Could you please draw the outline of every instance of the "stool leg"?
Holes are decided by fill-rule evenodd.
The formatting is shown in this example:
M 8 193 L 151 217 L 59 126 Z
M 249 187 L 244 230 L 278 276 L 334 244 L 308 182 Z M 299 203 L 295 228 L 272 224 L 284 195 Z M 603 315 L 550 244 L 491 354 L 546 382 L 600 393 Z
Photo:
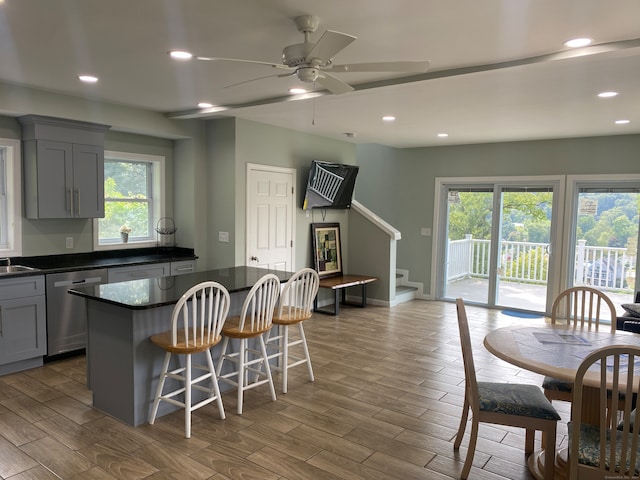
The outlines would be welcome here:
M 283 384 L 282 382 L 283 393 L 286 394 L 287 392 L 288 379 L 289 351 L 289 329 L 288 325 L 281 326 L 283 329 L 281 343 L 282 341 L 282 364 L 281 366 L 282 370 Z
M 166 352 L 163 363 L 162 372 L 160 375 L 159 381 L 151 412 L 149 416 L 149 423 L 154 424 L 158 409 L 160 400 L 166 377 L 168 370 L 169 363 L 171 356 L 171 352 Z
M 192 365 L 191 359 L 191 355 L 187 354 L 189 355 L 185 355 L 185 374 L 184 378 L 185 388 L 185 434 L 186 438 L 191 438 L 191 414 L 192 410 L 191 389 L 191 379 L 192 373 L 191 369 Z
M 243 404 L 243 396 L 245 379 L 245 364 L 246 346 L 247 340 L 243 338 L 240 342 L 238 360 L 238 367 L 237 390 L 238 388 L 237 397 L 237 412 L 240 416 L 242 414 Z
M 225 419 L 225 414 L 220 392 L 218 382 L 217 376 L 215 371 L 210 349 L 205 352 L 207 361 L 211 375 L 212 386 L 214 394 L 216 397 L 216 401 L 218 406 L 220 417 L 221 419 Z
M 266 373 L 267 375 L 270 388 L 272 401 L 276 401 L 276 394 L 274 385 L 269 364 L 268 359 L 266 348 L 264 341 L 263 335 L 259 335 L 259 340 L 264 360 Z
M 300 336 L 302 340 L 302 345 L 307 363 L 307 365 L 310 381 L 314 382 L 314 376 L 307 343 L 306 338 L 304 331 L 302 321 L 298 324 L 299 326 L 299 330 Z

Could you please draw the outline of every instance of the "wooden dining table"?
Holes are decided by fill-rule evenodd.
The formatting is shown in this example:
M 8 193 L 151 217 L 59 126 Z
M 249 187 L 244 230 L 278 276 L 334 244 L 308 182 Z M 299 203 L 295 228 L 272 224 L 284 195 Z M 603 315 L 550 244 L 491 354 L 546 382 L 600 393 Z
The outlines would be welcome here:
M 542 324 L 534 326 L 510 326 L 496 329 L 485 336 L 484 343 L 487 350 L 497 357 L 511 364 L 536 373 L 573 383 L 579 366 L 588 354 L 600 348 L 615 345 L 631 345 L 640 346 L 640 334 L 621 331 L 611 332 L 607 325 L 597 331 L 563 325 Z M 597 423 L 598 415 L 600 378 L 598 371 L 585 374 L 583 397 L 583 422 Z M 536 453 L 529 458 L 529 467 L 534 477 L 542 479 L 546 459 L 543 450 Z M 567 449 L 559 449 L 556 458 L 556 479 L 567 479 Z

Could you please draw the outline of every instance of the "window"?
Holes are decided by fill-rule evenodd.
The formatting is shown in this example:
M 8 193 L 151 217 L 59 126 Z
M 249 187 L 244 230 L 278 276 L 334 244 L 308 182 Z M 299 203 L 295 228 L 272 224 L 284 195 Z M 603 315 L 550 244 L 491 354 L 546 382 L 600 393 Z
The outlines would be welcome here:
M 5 257 L 17 256 L 21 255 L 21 200 L 20 151 L 20 141 L 11 139 L 0 139 L 0 256 Z
M 105 206 L 105 218 L 96 219 L 97 242 L 95 248 L 105 247 L 112 248 L 117 245 L 123 248 L 156 245 L 155 224 L 163 216 L 164 206 L 164 157 L 120 152 L 105 151 L 104 178 Z

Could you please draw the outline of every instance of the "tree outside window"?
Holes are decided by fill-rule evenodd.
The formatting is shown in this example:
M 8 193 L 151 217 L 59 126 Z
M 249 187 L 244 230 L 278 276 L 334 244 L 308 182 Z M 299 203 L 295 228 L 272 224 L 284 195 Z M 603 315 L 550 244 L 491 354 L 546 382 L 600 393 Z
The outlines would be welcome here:
M 154 180 L 161 175 L 160 169 L 162 162 L 151 159 L 147 160 L 147 156 L 124 154 L 110 152 L 105 154 L 104 176 L 105 206 L 105 217 L 97 220 L 98 230 L 98 245 L 107 245 L 121 242 L 121 232 L 128 231 L 128 244 L 135 244 L 155 242 L 154 224 L 161 215 L 159 200 L 161 193 L 159 182 Z

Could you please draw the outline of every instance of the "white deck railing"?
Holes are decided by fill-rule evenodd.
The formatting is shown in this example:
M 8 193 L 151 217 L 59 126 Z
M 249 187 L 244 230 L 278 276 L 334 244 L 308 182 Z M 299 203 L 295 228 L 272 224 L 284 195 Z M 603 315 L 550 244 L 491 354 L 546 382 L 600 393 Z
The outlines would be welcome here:
M 574 285 L 591 285 L 604 289 L 633 290 L 628 278 L 636 278 L 632 268 L 635 264 L 635 256 L 628 256 L 626 248 L 597 247 L 587 246 L 585 240 L 579 240 L 576 249 L 576 261 L 574 271 Z M 502 241 L 500 245 L 500 277 L 504 280 L 526 283 L 547 284 L 549 244 L 545 243 Z M 447 256 L 447 282 L 462 278 L 474 277 L 489 278 L 490 240 L 477 240 L 468 235 L 465 239 L 449 241 Z

